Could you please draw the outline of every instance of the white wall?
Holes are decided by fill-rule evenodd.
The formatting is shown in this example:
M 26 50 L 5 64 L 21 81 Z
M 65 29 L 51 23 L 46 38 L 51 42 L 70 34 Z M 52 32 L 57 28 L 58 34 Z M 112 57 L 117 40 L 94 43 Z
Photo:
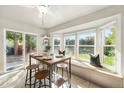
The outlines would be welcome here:
M 4 53 L 4 44 L 3 39 L 4 37 L 3 28 L 0 28 L 0 73 L 1 73 L 6 69 L 2 68 L 4 67 L 4 55 L 3 57 Z
M 14 21 L 3 18 L 0 18 L 0 73 L 3 73 L 5 71 L 4 64 L 5 66 L 4 62 L 5 64 L 4 59 L 4 29 L 12 29 L 12 30 L 24 32 L 37 34 L 38 36 L 38 43 L 37 41 L 38 45 L 38 51 L 42 51 L 42 39 L 40 35 L 41 34 L 45 34 L 46 32 L 46 31 L 37 27 L 32 26 L 27 24 L 21 23 Z

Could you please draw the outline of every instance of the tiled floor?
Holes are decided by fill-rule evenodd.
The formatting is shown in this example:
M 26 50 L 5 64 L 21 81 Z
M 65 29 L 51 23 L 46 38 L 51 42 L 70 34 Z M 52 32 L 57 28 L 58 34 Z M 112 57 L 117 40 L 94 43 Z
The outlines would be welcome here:
M 5 76 L 6 78 L 9 77 L 11 77 L 7 80 L 3 80 L 5 81 L 1 84 L 0 85 L 1 88 L 7 88 L 7 87 L 11 88 L 9 87 L 14 88 L 25 88 L 24 84 L 25 82 L 25 74 L 26 70 L 19 70 L 18 72 L 14 73 L 12 73 L 13 75 L 10 74 Z M 72 88 L 99 88 L 101 87 L 97 85 L 88 81 L 81 78 L 77 76 L 73 75 L 72 76 L 72 81 L 71 79 Z M 0 82 L 1 81 L 4 79 L 0 78 Z M 66 88 L 66 86 L 63 87 Z

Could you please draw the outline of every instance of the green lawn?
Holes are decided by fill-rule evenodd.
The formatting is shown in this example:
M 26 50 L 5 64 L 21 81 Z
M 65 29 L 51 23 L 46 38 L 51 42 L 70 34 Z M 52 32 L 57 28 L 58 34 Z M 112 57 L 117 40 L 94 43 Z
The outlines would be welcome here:
M 89 59 L 90 58 L 89 54 L 80 54 L 79 57 L 83 59 Z
M 115 57 L 109 56 L 111 57 L 107 56 L 104 56 L 104 63 L 110 65 L 114 65 L 114 60 L 113 62 L 114 58 Z M 90 58 L 89 54 L 80 54 L 79 57 L 83 59 L 90 59 Z
M 110 65 L 114 65 L 114 57 L 112 56 L 108 57 L 110 56 L 104 56 L 104 63 Z

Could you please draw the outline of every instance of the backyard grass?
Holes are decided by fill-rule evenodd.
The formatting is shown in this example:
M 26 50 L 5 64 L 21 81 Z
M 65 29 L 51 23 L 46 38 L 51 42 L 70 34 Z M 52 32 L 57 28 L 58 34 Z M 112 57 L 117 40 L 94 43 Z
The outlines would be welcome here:
M 113 64 L 114 66 L 114 57 L 112 56 L 108 57 L 110 56 L 104 56 L 104 63 L 112 66 Z
M 90 58 L 89 54 L 80 54 L 79 57 L 83 59 L 89 59 Z

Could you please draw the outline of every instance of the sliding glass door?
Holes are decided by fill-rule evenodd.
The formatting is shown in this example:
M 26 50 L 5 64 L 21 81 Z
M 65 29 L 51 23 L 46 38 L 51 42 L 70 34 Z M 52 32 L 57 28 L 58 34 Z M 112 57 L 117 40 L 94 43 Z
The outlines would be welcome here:
M 6 47 L 5 45 L 6 49 L 6 69 L 7 71 L 20 68 L 20 67 L 24 67 L 24 65 L 29 65 L 26 63 L 29 63 L 29 54 L 37 51 L 37 36 L 32 34 L 28 34 L 19 32 L 7 31 L 6 32 L 6 38 L 5 36 L 6 40 L 5 38 L 6 42 Z
M 23 34 L 18 32 L 6 31 L 6 66 L 7 70 L 10 70 L 15 68 L 18 67 L 24 63 L 23 50 Z

